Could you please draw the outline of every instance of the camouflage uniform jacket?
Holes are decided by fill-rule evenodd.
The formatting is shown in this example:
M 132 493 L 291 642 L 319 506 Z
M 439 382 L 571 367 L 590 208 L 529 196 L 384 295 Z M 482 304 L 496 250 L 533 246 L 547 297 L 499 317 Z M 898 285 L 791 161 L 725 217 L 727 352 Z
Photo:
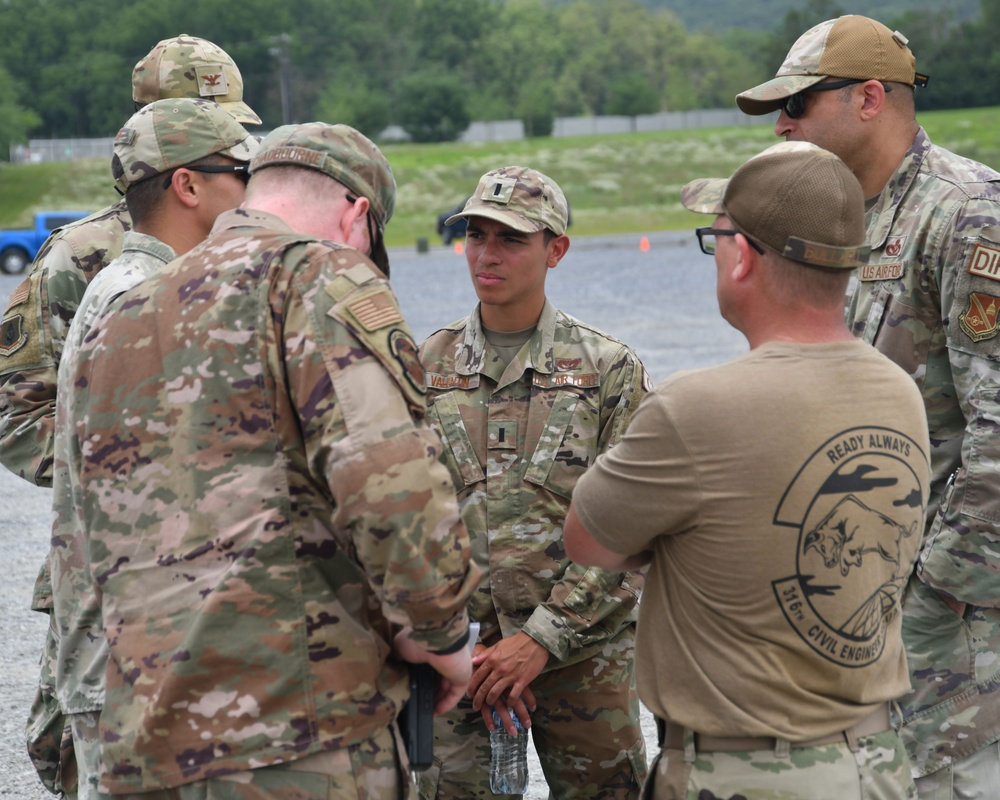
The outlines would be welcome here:
M 488 645 L 522 630 L 551 651 L 549 669 L 590 658 L 623 627 L 634 623 L 643 576 L 581 567 L 567 560 L 562 540 L 562 525 L 576 481 L 597 456 L 619 440 L 650 383 L 636 355 L 619 341 L 563 313 L 546 301 L 535 332 L 506 368 L 485 339 L 478 307 L 469 317 L 431 335 L 420 349 L 428 387 L 428 414 L 445 445 L 445 459 L 455 481 L 476 562 L 489 568 L 470 605 L 470 616 L 482 624 L 481 640 Z
M 68 414 L 70 468 L 81 482 L 76 535 L 85 537 L 110 651 L 100 725 L 102 786 L 111 793 L 145 792 L 298 758 L 363 741 L 390 724 L 409 693 L 405 667 L 389 656 L 396 625 L 413 625 L 414 639 L 430 650 L 446 651 L 467 636 L 466 603 L 478 580 L 437 436 L 423 424 L 424 388 L 415 346 L 385 277 L 355 250 L 293 233 L 279 218 L 260 212 L 235 209 L 220 216 L 209 239 L 121 297 L 114 311 L 96 322 L 80 351 L 73 388 Z
M 922 129 L 868 216 L 868 239 L 873 248 L 870 264 L 858 271 L 859 283 L 848 308 L 848 320 L 855 334 L 888 356 L 912 375 L 925 401 L 931 444 L 932 483 L 924 545 L 904 605 L 904 634 L 914 691 L 901 699 L 905 721 L 903 732 L 917 776 L 926 775 L 1000 738 L 1000 481 L 1000 346 L 997 309 L 1000 305 L 1000 173 L 932 145 Z M 969 605 L 962 619 L 940 599 L 937 592 Z
M 57 373 L 66 334 L 88 283 L 101 269 L 121 254 L 123 233 L 132 226 L 123 198 L 112 206 L 53 232 L 42 246 L 26 279 L 12 293 L 0 330 L 0 463 L 24 479 L 41 486 L 51 486 Z
M 58 402 L 54 438 L 55 454 L 53 477 L 53 516 L 52 547 L 48 556 L 56 637 L 55 690 L 61 709 L 68 714 L 98 710 L 103 704 L 107 643 L 103 633 L 98 601 L 94 591 L 82 537 L 76 537 L 73 516 L 80 496 L 78 476 L 68 469 L 67 406 Z M 176 257 L 173 249 L 154 237 L 129 230 L 124 237 L 122 254 L 98 274 L 88 286 L 68 332 L 59 368 L 58 397 L 71 397 L 79 350 L 92 326 L 122 293 L 151 276 Z

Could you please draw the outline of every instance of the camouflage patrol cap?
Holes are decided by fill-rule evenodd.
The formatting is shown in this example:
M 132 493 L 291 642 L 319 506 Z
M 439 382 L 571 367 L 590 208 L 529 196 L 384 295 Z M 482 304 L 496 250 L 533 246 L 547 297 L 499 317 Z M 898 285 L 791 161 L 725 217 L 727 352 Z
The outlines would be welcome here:
M 377 235 L 372 237 L 372 260 L 388 275 L 388 259 L 384 244 L 384 230 L 394 211 L 396 185 L 389 163 L 376 145 L 361 133 L 348 125 L 313 122 L 304 124 L 280 126 L 261 140 L 260 150 L 250 164 L 251 174 L 271 166 L 291 166 L 315 169 L 331 177 L 353 193 L 368 199 L 370 206 L 369 218 L 376 224 Z
M 116 187 L 123 193 L 131 186 L 151 177 L 185 165 L 210 155 L 219 154 L 241 162 L 248 162 L 258 149 L 258 142 L 232 116 L 212 101 L 189 98 L 172 98 L 154 102 L 137 111 L 118 133 L 114 141 L 112 167 Z
M 261 119 L 243 100 L 243 82 L 241 74 L 233 59 L 219 46 L 207 40 L 184 34 L 160 41 L 134 68 L 132 77 L 133 99 L 138 105 L 146 105 L 161 99 L 177 97 L 203 98 L 215 101 L 241 123 L 261 125 Z
M 789 260 L 820 267 L 853 269 L 867 264 L 870 248 L 865 244 L 866 233 L 863 192 L 859 182 L 847 166 L 835 155 L 815 145 L 804 142 L 781 142 L 751 158 L 728 179 L 701 179 L 686 184 L 681 190 L 681 201 L 685 208 L 698 213 L 727 216 L 737 230 L 754 242 L 761 244 Z
M 871 80 L 926 86 L 928 77 L 915 72 L 915 58 L 908 46 L 908 39 L 897 31 L 893 32 L 880 22 L 860 15 L 845 15 L 816 25 L 801 36 L 793 45 L 773 79 L 737 95 L 737 106 L 747 115 L 763 115 L 779 109 L 785 99 L 829 78 Z
M 448 218 L 445 223 L 450 225 L 460 218 L 481 217 L 497 221 L 523 233 L 533 233 L 547 229 L 558 236 L 565 234 L 568 224 L 568 204 L 562 190 L 553 180 L 542 173 L 526 167 L 510 166 L 493 170 L 482 176 L 476 189 L 461 212 Z

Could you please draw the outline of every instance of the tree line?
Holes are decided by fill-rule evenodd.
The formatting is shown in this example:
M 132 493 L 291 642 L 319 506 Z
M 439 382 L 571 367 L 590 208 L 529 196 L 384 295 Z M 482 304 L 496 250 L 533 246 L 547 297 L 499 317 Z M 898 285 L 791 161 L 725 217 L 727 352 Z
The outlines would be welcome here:
M 631 0 L 389 0 L 244 0 L 237 5 L 226 0 L 137 2 L 125 0 L 0 0 L 0 25 L 6 44 L 0 51 L 0 158 L 6 158 L 9 142 L 34 137 L 112 136 L 131 112 L 131 68 L 161 39 L 185 33 L 215 41 L 234 57 L 245 79 L 245 99 L 262 117 L 265 130 L 288 121 L 324 120 L 346 122 L 373 136 L 392 123 L 401 125 L 417 142 L 455 139 L 472 120 L 522 119 L 529 136 L 548 136 L 556 116 L 625 115 L 732 106 L 734 94 L 773 75 L 794 39 L 811 25 L 845 12 L 834 0 L 812 0 L 787 12 L 772 31 L 737 29 L 688 31 L 673 12 Z M 919 108 L 967 107 L 1000 103 L 995 30 L 1000 32 L 1000 3 L 982 0 L 979 17 L 961 22 L 949 2 L 881 21 L 906 33 L 922 70 L 932 74 L 931 85 L 918 93 Z

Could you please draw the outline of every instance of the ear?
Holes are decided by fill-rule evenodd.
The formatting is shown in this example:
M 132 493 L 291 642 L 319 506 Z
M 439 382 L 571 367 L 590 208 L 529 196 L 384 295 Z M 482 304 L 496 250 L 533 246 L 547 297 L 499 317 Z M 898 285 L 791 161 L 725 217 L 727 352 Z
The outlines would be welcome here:
M 731 277 L 734 282 L 739 283 L 747 281 L 755 274 L 760 255 L 753 247 L 743 234 L 737 233 L 734 238 L 738 249 L 738 256 L 731 269 Z
M 193 208 L 199 204 L 202 187 L 194 177 L 194 173 L 182 167 L 175 170 L 172 176 L 170 185 L 167 191 L 172 193 L 177 200 L 185 206 Z
M 564 234 L 553 239 L 548 246 L 546 260 L 546 267 L 551 268 L 556 267 L 568 250 L 570 245 L 570 238 Z
M 370 253 L 372 244 L 367 241 L 367 229 L 366 215 L 370 209 L 370 203 L 366 197 L 358 196 L 356 201 L 352 204 L 346 203 L 347 207 L 340 221 L 341 232 L 343 236 L 342 242 L 364 253 Z
M 885 106 L 886 100 L 885 96 L 886 92 L 884 85 L 880 82 L 875 80 L 869 80 L 859 86 L 862 99 L 862 104 L 860 110 L 860 115 L 863 120 L 870 120 L 878 116 Z

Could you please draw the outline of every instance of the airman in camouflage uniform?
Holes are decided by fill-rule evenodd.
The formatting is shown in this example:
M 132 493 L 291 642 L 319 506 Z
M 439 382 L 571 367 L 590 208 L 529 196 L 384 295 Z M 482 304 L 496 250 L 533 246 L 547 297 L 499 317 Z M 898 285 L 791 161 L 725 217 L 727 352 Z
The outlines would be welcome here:
M 59 370 L 58 397 L 72 397 L 78 351 L 94 322 L 104 315 L 117 297 L 157 271 L 207 235 L 221 209 L 237 207 L 243 201 L 245 182 L 233 169 L 248 171 L 250 157 L 257 151 L 257 141 L 216 103 L 179 97 L 153 102 L 134 115 L 115 138 L 113 166 L 135 227 L 125 233 L 123 254 L 101 271 L 87 287 L 67 335 Z M 51 634 L 57 639 L 55 690 L 60 709 L 70 717 L 80 800 L 97 797 L 97 767 L 99 760 L 96 717 L 103 703 L 107 647 L 82 538 L 74 535 L 74 493 L 78 483 L 68 468 L 67 405 L 59 401 L 56 412 L 52 547 L 49 558 L 53 597 Z
M 124 198 L 106 208 L 53 232 L 40 249 L 25 280 L 12 293 L 0 323 L 0 464 L 38 486 L 52 486 L 57 374 L 67 333 L 89 281 L 123 252 L 123 235 L 132 225 Z M 133 69 L 133 99 L 137 108 L 162 98 L 203 97 L 215 100 L 238 121 L 259 124 L 261 119 L 242 101 L 243 80 L 233 60 L 219 47 L 203 39 L 184 35 L 159 42 Z M 56 651 L 47 648 L 42 657 L 42 681 L 30 712 L 27 729 L 28 751 L 44 784 L 52 791 L 73 791 L 76 769 L 65 762 L 71 751 L 68 727 L 61 729 L 62 714 L 52 692 Z M 36 584 L 31 608 L 48 614 L 53 604 L 46 561 Z M 225 76 L 226 94 L 220 94 L 218 74 Z M 73 774 L 60 777 L 60 759 Z
M 68 471 L 79 483 L 71 523 L 86 546 L 109 647 L 105 703 L 100 715 L 101 791 L 124 795 L 257 797 L 283 784 L 308 797 L 402 796 L 408 788 L 406 760 L 396 746 L 394 718 L 408 695 L 407 666 L 392 653 L 432 664 L 440 672 L 439 711 L 457 703 L 471 673 L 466 604 L 479 579 L 436 435 L 424 425 L 423 375 L 412 339 L 384 274 L 355 247 L 379 255 L 396 188 L 388 164 L 375 146 L 351 127 L 312 123 L 279 128 L 264 139 L 252 163 L 245 207 L 221 215 L 209 239 L 120 297 L 114 312 L 98 319 L 80 350 L 72 384 L 89 389 L 67 401 Z
M 50 487 L 52 478 L 53 430 L 57 371 L 67 331 L 89 281 L 122 252 L 122 236 L 131 226 L 124 198 L 95 214 L 54 231 L 40 250 L 24 283 L 15 291 L 4 315 L 0 349 L 0 462 L 17 475 L 38 485 Z M 237 66 L 224 50 L 206 40 L 185 35 L 160 41 L 133 69 L 133 100 L 138 108 L 160 99 L 183 97 L 207 98 L 220 104 L 239 123 L 261 124 L 260 118 L 242 101 L 243 81 Z
M 482 625 L 469 694 L 454 712 L 435 721 L 435 765 L 420 777 L 422 798 L 490 797 L 490 705 L 496 705 L 509 731 L 508 703 L 523 720 L 530 715 L 531 735 L 553 798 L 636 797 L 647 768 L 633 670 L 634 628 L 642 575 L 581 568 L 567 561 L 560 531 L 575 481 L 595 458 L 618 440 L 648 386 L 645 371 L 635 354 L 624 344 L 556 309 L 544 296 L 544 279 L 568 249 L 566 200 L 560 188 L 547 176 L 525 167 L 506 167 L 487 173 L 459 216 L 468 218 L 466 259 L 481 304 L 467 317 L 431 335 L 421 348 L 429 395 L 429 414 L 445 445 L 445 458 L 457 486 L 476 561 L 489 567 L 472 600 L 469 614 Z
M 933 145 L 914 117 L 913 86 L 926 84 L 903 35 L 863 16 L 846 16 L 814 26 L 794 44 L 775 79 L 741 94 L 736 100 L 745 113 L 758 114 L 781 109 L 775 128 L 779 136 L 813 141 L 839 154 L 853 170 L 872 202 L 867 217 L 871 262 L 861 270 L 846 316 L 855 334 L 892 358 L 912 376 L 924 397 L 931 440 L 933 477 L 924 546 L 905 599 L 903 630 L 914 690 L 902 699 L 903 727 L 921 799 L 953 797 L 972 798 L 996 797 L 1000 768 L 1000 580 L 995 549 L 1000 536 L 1000 354 L 997 310 L 1000 304 L 1000 173 Z M 826 92 L 821 87 L 842 84 L 840 91 Z

